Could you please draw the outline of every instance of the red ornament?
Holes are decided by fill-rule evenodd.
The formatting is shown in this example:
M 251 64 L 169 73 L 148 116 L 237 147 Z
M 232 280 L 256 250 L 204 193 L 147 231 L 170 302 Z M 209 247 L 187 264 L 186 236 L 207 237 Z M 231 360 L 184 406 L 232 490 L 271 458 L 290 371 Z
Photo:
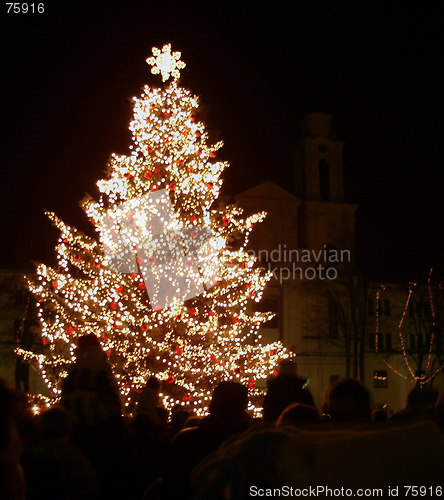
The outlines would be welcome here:
M 190 401 L 191 397 L 191 395 L 189 394 L 185 394 L 187 395 L 183 396 L 183 398 L 182 398 L 184 402 L 186 402 Z
M 203 151 L 202 150 L 200 147 L 197 152 L 198 156 L 201 156 Z
M 132 273 L 131 276 L 131 277 L 134 281 L 138 276 L 138 274 L 136 273 Z
M 236 324 L 239 320 L 239 318 L 235 316 L 232 318 L 232 322 Z
M 153 148 L 152 147 L 148 147 L 148 152 L 150 155 L 153 151 Z
M 188 311 L 189 314 L 191 315 L 195 315 L 196 311 L 195 308 L 190 308 Z
M 193 123 L 194 122 L 196 118 L 197 117 L 193 114 L 190 115 L 190 119 Z
M 211 317 L 215 316 L 215 313 L 212 311 L 209 312 L 209 317 Z
M 148 263 L 152 265 L 153 264 L 156 262 L 156 258 L 153 256 L 152 256 L 148 258 Z
M 68 239 L 66 238 L 65 238 L 61 241 L 66 244 L 67 242 L 68 244 Z
M 115 330 L 120 328 L 120 325 L 116 322 L 114 322 L 112 326 L 113 329 Z
M 169 189 L 170 191 L 175 190 L 176 186 L 175 184 L 169 184 Z
M 110 308 L 115 311 L 118 307 L 118 303 L 114 301 L 112 301 L 110 305 Z
M 143 325 L 143 323 L 140 327 L 140 329 L 143 333 L 144 332 L 148 330 L 148 326 L 147 325 Z
M 151 171 L 147 171 L 144 173 L 144 177 L 147 179 L 150 179 L 152 177 L 152 173 Z
M 68 292 L 71 293 L 73 292 L 73 289 L 72 288 L 68 288 Z
M 176 321 L 180 321 L 181 319 L 181 315 L 177 315 L 175 319 Z
M 271 356 L 275 355 L 275 350 L 273 349 L 270 350 L 270 354 Z
M 249 297 L 252 298 L 256 297 L 255 296 L 255 291 L 254 293 L 253 291 L 249 293 Z
M 79 256 L 75 256 L 74 259 L 76 262 L 80 262 L 81 261 L 81 257 Z
M 55 289 L 57 289 L 59 285 L 58 282 L 54 281 L 53 283 L 52 281 L 52 287 Z
M 138 288 L 140 290 L 145 290 L 146 288 L 146 287 L 145 283 L 141 282 L 143 283 L 139 283 Z
M 274 370 L 273 373 L 274 376 L 277 376 L 278 374 L 277 370 Z
M 173 383 L 175 379 L 173 375 L 169 375 L 171 376 L 168 376 L 167 381 L 167 383 L 171 384 Z
M 213 189 L 213 184 L 212 182 L 208 182 L 206 185 L 208 189 Z
M 229 224 L 229 220 L 228 219 L 224 217 L 223 221 L 223 225 L 227 226 Z
M 175 351 L 175 354 L 180 356 L 181 355 L 183 354 L 183 350 L 181 348 L 177 348 Z
M 159 189 L 159 186 L 156 184 L 152 186 L 152 190 L 155 191 Z
M 183 159 L 179 159 L 178 161 L 177 159 L 177 164 L 182 166 L 184 165 L 184 161 Z
M 160 305 L 155 305 L 154 309 L 153 307 L 154 311 L 159 312 L 163 309 L 162 308 Z
M 186 259 L 184 263 L 186 268 L 188 268 L 188 269 L 192 267 L 192 260 L 190 259 Z
M 155 173 L 159 173 L 160 172 L 160 168 L 159 167 L 155 167 L 154 172 Z
M 200 137 L 201 133 L 198 131 L 196 131 L 195 134 L 196 137 Z
M 190 166 L 188 167 L 187 168 L 187 173 L 192 173 L 194 171 L 192 167 Z
M 193 223 L 197 221 L 197 218 L 194 214 L 191 218 L 190 216 L 190 221 Z
M 213 354 L 210 355 L 210 360 L 215 361 L 217 359 L 215 355 Z
M 251 390 L 255 388 L 255 380 L 254 378 L 250 378 L 248 384 L 249 389 L 251 389 Z
M 225 362 L 221 361 L 219 363 L 220 366 L 224 366 L 225 364 Z
M 46 338 L 42 338 L 42 345 L 47 345 L 47 343 L 48 343 Z
M 124 177 L 128 179 L 132 178 L 131 177 L 131 173 L 128 172 L 124 174 Z
M 250 282 L 246 284 L 246 288 L 250 288 L 252 284 L 251 282 Z
M 83 248 L 85 249 L 83 249 L 85 253 L 89 253 L 90 250 L 86 247 Z
M 210 157 L 213 158 L 215 158 L 217 153 L 215 152 L 217 151 L 211 151 L 210 153 Z
M 165 110 L 163 113 L 165 117 L 169 117 L 171 113 L 170 112 L 169 110 Z
M 246 267 L 245 263 L 242 263 L 241 268 L 243 269 L 247 268 Z
M 71 335 L 77 331 L 77 327 L 69 326 L 66 331 L 69 335 Z
M 107 352 L 107 356 L 110 357 L 112 353 L 112 350 L 108 350 Z
M 94 265 L 96 268 L 100 268 L 101 266 L 101 262 L 97 260 L 94 261 Z

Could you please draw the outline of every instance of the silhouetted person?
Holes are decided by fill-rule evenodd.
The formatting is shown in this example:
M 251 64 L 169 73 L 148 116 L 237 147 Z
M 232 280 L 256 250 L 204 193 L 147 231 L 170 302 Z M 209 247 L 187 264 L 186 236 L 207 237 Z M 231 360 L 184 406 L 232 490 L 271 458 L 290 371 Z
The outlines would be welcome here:
M 146 412 L 150 414 L 153 421 L 157 423 L 159 421 L 159 417 L 157 412 L 157 408 L 159 401 L 159 392 L 161 387 L 161 383 L 156 377 L 152 376 L 147 380 L 145 387 L 142 389 L 137 406 L 136 412 L 142 411 Z
M 381 408 L 376 408 L 378 409 L 374 409 L 371 414 L 371 421 L 376 423 L 379 422 L 383 422 L 387 420 L 387 416 L 385 411 Z
M 163 474 L 166 458 L 166 447 L 163 441 L 163 429 L 152 420 L 150 413 L 142 411 L 136 413 L 131 421 L 130 428 L 130 435 L 128 440 L 137 457 L 137 465 L 134 471 L 134 477 L 138 477 L 142 479 L 142 491 L 145 491 L 150 485 L 154 481 Z
M 65 408 L 55 406 L 41 413 L 40 417 L 41 423 L 41 435 L 42 439 L 41 444 L 42 448 L 53 455 L 57 460 L 61 468 L 68 500 L 94 500 L 98 498 L 99 492 L 99 487 L 94 470 L 89 460 L 69 438 L 71 429 L 71 419 L 69 414 Z
M 223 381 L 215 388 L 209 408 L 209 416 L 202 419 L 198 427 L 184 429 L 177 434 L 172 444 L 171 456 L 167 464 L 167 468 L 164 479 L 162 499 L 190 499 L 192 493 L 189 481 L 189 477 L 192 470 L 204 457 L 217 450 L 224 441 L 231 436 L 242 433 L 249 425 L 249 417 L 245 410 L 248 404 L 248 389 L 237 382 Z
M 1 378 L 0 380 L 0 498 L 12 500 L 25 500 L 25 482 L 23 470 L 20 461 L 21 449 L 21 445 L 19 437 L 13 417 L 16 410 L 15 395 L 14 391 L 7 386 Z
M 431 412 L 434 410 L 438 397 L 438 393 L 434 390 L 424 387 L 423 388 L 415 387 L 408 393 L 405 409 L 409 412 L 417 414 L 427 412 Z
M 278 375 L 273 379 L 267 381 L 268 389 L 263 402 L 263 418 L 264 422 L 274 423 L 285 409 L 292 404 L 297 403 L 301 403 L 310 406 L 315 406 L 313 398 L 309 390 L 303 387 L 307 384 L 307 380 L 299 377 L 297 373 L 297 366 L 295 362 L 286 358 L 281 362 Z
M 334 382 L 328 386 L 324 394 L 324 403 L 323 408 L 324 412 L 330 415 L 333 422 L 352 422 L 357 423 L 370 421 L 372 412 L 369 392 L 361 382 L 352 378 L 345 378 Z
M 280 427 L 289 425 L 292 426 L 299 426 L 304 424 L 319 423 L 320 421 L 320 417 L 318 412 L 315 407 L 299 403 L 295 403 L 287 407 L 282 413 L 276 423 L 276 427 Z
M 100 498 L 131 498 L 143 491 L 142 479 L 132 477 L 136 459 L 135 453 L 126 441 L 126 430 L 122 416 L 120 394 L 117 383 L 106 355 L 101 347 L 99 339 L 93 334 L 79 336 L 75 362 L 69 370 L 62 386 L 61 404 L 68 409 L 73 421 L 73 439 L 90 460 L 95 472 L 100 488 Z

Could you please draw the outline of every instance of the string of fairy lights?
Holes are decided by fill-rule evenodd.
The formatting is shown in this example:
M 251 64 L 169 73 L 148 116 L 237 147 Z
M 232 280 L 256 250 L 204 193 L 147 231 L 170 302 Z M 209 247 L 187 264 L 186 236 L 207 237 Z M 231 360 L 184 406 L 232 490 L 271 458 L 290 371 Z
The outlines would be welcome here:
M 411 364 L 408 351 L 403 333 L 403 325 L 416 284 L 413 282 L 409 282 L 409 291 L 398 327 L 398 333 L 404 361 L 412 380 L 417 383 L 422 387 L 428 383 L 444 368 L 444 364 L 442 364 L 430 374 L 433 348 L 435 341 L 436 313 L 431 280 L 433 270 L 433 266 L 429 272 L 428 281 L 428 295 L 432 320 L 430 338 L 428 347 L 427 364 L 426 368 L 423 374 L 416 374 Z M 376 352 L 379 353 L 379 337 L 380 333 L 379 329 L 381 292 L 387 289 L 382 285 L 376 292 L 376 312 L 375 347 Z M 385 359 L 382 361 L 395 373 L 403 379 L 407 380 L 408 376 L 404 375 Z
M 93 333 L 98 336 L 116 377 L 126 413 L 131 413 L 138 396 L 150 376 L 154 375 L 162 382 L 161 399 L 167 409 L 177 404 L 187 404 L 198 415 L 205 415 L 213 387 L 222 380 L 234 380 L 250 387 L 250 410 L 257 414 L 261 406 L 258 399 L 262 392 L 257 383 L 275 371 L 280 360 L 290 355 L 280 342 L 264 345 L 258 328 L 272 317 L 272 313 L 252 312 L 252 302 L 261 300 L 264 287 L 271 276 L 256 268 L 254 259 L 246 250 L 251 229 L 266 217 L 263 212 L 245 218 L 238 206 L 214 206 L 222 185 L 221 175 L 228 166 L 227 162 L 216 160 L 222 142 L 211 145 L 203 122 L 199 120 L 199 99 L 177 83 L 183 66 L 179 52 L 172 53 L 169 44 L 147 59 L 154 74 L 161 74 L 165 84 L 161 89 L 145 86 L 141 96 L 133 98 L 132 143 L 129 155 L 112 155 L 107 166 L 107 177 L 97 182 L 100 199 L 84 198 L 82 207 L 100 235 L 100 242 L 67 225 L 52 212 L 47 215 L 61 233 L 56 249 L 58 269 L 40 264 L 36 278 L 29 278 L 29 289 L 37 297 L 42 336 L 42 353 L 17 349 L 17 353 L 38 369 L 51 392 L 53 401 L 60 397 L 62 381 L 75 359 L 77 340 L 82 335 Z M 153 266 L 172 238 L 178 240 L 185 230 L 197 237 L 199 228 L 211 229 L 211 241 L 200 254 L 203 264 L 194 266 L 187 260 L 176 267 L 168 285 L 176 293 L 178 279 L 192 283 L 202 292 L 161 306 L 157 299 L 163 292 L 162 265 Z M 118 272 L 106 252 L 117 237 L 127 245 L 118 258 L 128 266 L 128 272 Z M 150 220 L 160 220 L 165 234 L 174 236 L 154 237 L 146 231 Z M 149 210 L 140 210 L 132 202 L 150 194 Z M 157 280 L 149 294 L 144 277 L 149 270 Z M 164 209 L 169 203 L 172 208 L 167 218 Z M 120 223 L 123 212 L 128 223 Z M 110 238 L 104 237 L 106 227 Z

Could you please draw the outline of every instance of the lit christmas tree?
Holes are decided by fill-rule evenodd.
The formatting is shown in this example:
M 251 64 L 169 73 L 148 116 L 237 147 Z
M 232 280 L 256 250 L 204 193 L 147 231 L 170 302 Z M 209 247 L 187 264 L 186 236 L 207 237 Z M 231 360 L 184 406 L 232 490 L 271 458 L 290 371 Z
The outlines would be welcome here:
M 98 201 L 86 198 L 82 206 L 101 237 L 99 242 L 66 225 L 52 213 L 47 215 L 62 232 L 56 248 L 59 266 L 57 270 L 41 264 L 37 270 L 37 277 L 29 280 L 30 289 L 38 299 L 38 313 L 42 328 L 42 353 L 36 353 L 17 349 L 17 353 L 34 364 L 44 378 L 55 400 L 60 397 L 62 381 L 74 359 L 78 336 L 93 333 L 99 337 L 117 379 L 126 411 L 131 412 L 148 378 L 154 374 L 162 383 L 161 400 L 166 407 L 185 403 L 199 415 L 206 412 L 212 390 L 221 380 L 235 380 L 250 388 L 251 411 L 259 412 L 261 391 L 255 384 L 274 372 L 280 360 L 290 355 L 280 343 L 261 345 L 259 326 L 273 316 L 269 313 L 250 312 L 252 301 L 259 301 L 269 276 L 254 267 L 255 259 L 245 251 L 249 234 L 255 224 L 266 216 L 262 213 L 244 219 L 240 209 L 235 206 L 214 206 L 222 184 L 220 175 L 229 164 L 215 160 L 222 142 L 210 146 L 204 124 L 198 118 L 198 98 L 185 89 L 178 86 L 179 70 L 185 66 L 178 52 L 172 53 L 168 44 L 161 51 L 153 49 L 154 56 L 147 60 L 154 74 L 161 73 L 165 88 L 145 87 L 140 98 L 134 98 L 134 118 L 130 125 L 134 140 L 129 156 L 112 154 L 108 165 L 107 178 L 96 183 L 102 195 Z

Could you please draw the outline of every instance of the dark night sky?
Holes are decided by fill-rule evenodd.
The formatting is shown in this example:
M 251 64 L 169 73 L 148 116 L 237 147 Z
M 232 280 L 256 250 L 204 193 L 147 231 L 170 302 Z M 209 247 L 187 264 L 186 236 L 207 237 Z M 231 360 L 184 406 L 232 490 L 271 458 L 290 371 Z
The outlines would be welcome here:
M 152 75 L 145 59 L 151 55 L 151 47 L 171 42 L 173 50 L 180 50 L 187 67 L 182 72 L 181 84 L 201 96 L 202 102 L 211 105 L 210 122 L 219 129 L 225 145 L 219 157 L 230 161 L 223 192 L 234 194 L 268 179 L 294 192 L 292 155 L 300 136 L 300 122 L 304 113 L 321 111 L 332 114 L 332 131 L 344 141 L 343 156 L 346 200 L 358 204 L 358 233 L 360 246 L 368 252 L 368 265 L 375 277 L 380 274 L 405 279 L 425 279 L 432 264 L 443 270 L 443 189 L 441 143 L 438 96 L 441 92 L 439 41 L 441 30 L 438 13 L 420 5 L 399 9 L 386 4 L 382 10 L 362 1 L 339 9 L 334 2 L 271 2 L 250 8 L 230 7 L 228 3 L 204 2 L 81 1 L 45 3 L 45 14 L 6 14 L 3 23 L 3 78 L 1 190 L 1 245 L 0 268 L 30 268 L 32 260 L 54 263 L 54 247 L 58 234 L 43 213 L 43 209 L 54 211 L 67 222 L 91 233 L 90 226 L 78 205 L 86 191 L 96 196 L 95 182 L 101 177 L 110 153 L 127 153 L 131 138 L 127 128 L 131 117 L 130 97 L 138 95 L 143 84 L 160 85 L 160 78 Z

